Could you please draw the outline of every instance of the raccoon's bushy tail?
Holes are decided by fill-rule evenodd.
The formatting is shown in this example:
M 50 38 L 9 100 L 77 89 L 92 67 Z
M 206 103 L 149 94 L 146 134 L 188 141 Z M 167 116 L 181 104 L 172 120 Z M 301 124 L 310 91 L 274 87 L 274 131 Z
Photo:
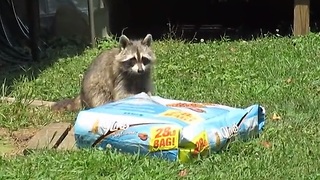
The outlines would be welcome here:
M 74 111 L 72 112 L 80 110 L 82 108 L 82 104 L 80 95 L 77 96 L 77 97 L 69 99 L 65 99 L 57 102 L 52 105 L 51 108 L 52 110 L 57 111 Z

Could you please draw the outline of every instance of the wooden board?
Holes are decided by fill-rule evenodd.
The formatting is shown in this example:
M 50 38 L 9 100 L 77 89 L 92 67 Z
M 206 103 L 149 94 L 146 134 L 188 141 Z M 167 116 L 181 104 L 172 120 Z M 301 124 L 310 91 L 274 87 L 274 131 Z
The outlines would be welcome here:
M 304 35 L 308 34 L 310 30 L 309 26 L 310 24 L 310 0 L 295 0 L 294 3 L 294 32 L 293 32 L 295 36 Z
M 30 106 L 40 107 L 44 106 L 45 107 L 51 107 L 54 103 L 55 105 L 55 102 L 47 101 L 38 100 L 22 99 L 18 100 L 14 98 L 10 97 L 0 97 L 0 102 L 13 103 L 19 101 L 24 104 Z
M 66 123 L 62 122 L 60 123 L 52 123 L 46 126 L 36 133 L 30 140 L 24 152 L 26 154 L 34 150 L 41 149 L 48 149 L 67 150 L 76 150 L 74 134 L 74 130 L 71 124 L 72 123 Z
M 74 133 L 74 129 L 72 126 L 72 128 L 69 132 L 68 134 L 57 148 L 59 150 L 76 150 L 77 148 L 76 149 L 75 138 Z

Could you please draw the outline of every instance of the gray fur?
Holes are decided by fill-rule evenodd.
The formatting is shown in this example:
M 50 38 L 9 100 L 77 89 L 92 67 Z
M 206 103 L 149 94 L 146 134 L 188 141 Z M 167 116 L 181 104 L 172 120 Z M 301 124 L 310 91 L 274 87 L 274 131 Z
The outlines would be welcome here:
M 131 40 L 123 34 L 119 40 L 119 47 L 104 51 L 97 56 L 84 74 L 79 98 L 74 98 L 73 104 L 82 104 L 83 107 L 89 108 L 96 107 L 112 101 L 116 101 L 141 92 L 145 92 L 151 95 L 153 91 L 152 71 L 156 60 L 155 54 L 151 48 L 152 41 L 152 37 L 149 33 L 144 39 L 138 40 Z M 75 103 L 75 100 L 80 100 L 82 103 Z M 131 65 L 137 65 L 133 69 Z M 58 110 L 62 108 L 54 108 Z

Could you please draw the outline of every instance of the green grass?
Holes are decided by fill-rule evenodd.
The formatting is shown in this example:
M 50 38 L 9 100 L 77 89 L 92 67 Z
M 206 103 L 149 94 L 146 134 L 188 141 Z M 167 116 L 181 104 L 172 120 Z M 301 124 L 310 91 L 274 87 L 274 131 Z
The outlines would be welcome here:
M 245 143 L 241 142 L 234 142 L 229 150 L 194 163 L 180 165 L 174 162 L 169 162 L 159 159 L 121 154 L 114 152 L 105 152 L 90 150 L 57 153 L 49 151 L 43 151 L 24 157 L 0 158 L 0 179 L 154 179 L 177 179 L 180 169 L 188 169 L 188 174 L 183 178 L 190 179 L 306 179 L 320 179 L 320 122 L 319 118 L 320 92 L 320 34 L 311 34 L 305 37 L 293 38 L 277 38 L 269 37 L 247 42 L 241 41 L 232 42 L 226 41 L 221 41 L 193 44 L 169 40 L 155 42 L 154 46 L 158 59 L 154 77 L 157 91 L 157 95 L 167 98 L 204 102 L 213 102 L 236 107 L 246 107 L 253 104 L 258 103 L 264 106 L 267 112 L 267 123 L 261 137 Z M 61 58 L 52 66 L 45 69 L 35 78 L 29 78 L 25 75 L 15 79 L 13 86 L 3 86 L 4 94 L 20 98 L 30 98 L 48 100 L 56 100 L 74 96 L 79 90 L 79 76 L 89 64 L 91 60 L 101 50 L 95 49 L 89 49 L 79 56 Z M 34 126 L 40 126 L 57 119 L 67 121 L 73 121 L 76 114 L 56 115 L 44 109 L 33 109 L 17 103 L 13 105 L 0 104 L 0 125 L 12 129 Z M 281 120 L 273 121 L 272 116 L 274 112 L 281 116 Z M 103 47 L 114 46 L 115 42 L 104 42 Z M 58 55 L 52 51 L 49 58 L 53 58 Z M 262 142 L 270 142 L 271 146 L 264 146 Z M 33 74 L 33 70 L 27 70 L 25 74 Z M 66 50 L 57 54 L 66 54 Z

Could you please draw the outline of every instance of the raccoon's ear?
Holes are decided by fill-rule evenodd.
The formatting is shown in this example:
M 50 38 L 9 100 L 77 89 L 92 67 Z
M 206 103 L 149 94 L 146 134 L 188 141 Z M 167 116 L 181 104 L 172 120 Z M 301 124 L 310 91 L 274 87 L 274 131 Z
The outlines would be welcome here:
M 142 44 L 143 44 L 147 46 L 151 46 L 152 40 L 153 42 L 152 35 L 151 34 L 147 34 L 145 38 L 142 40 Z
M 129 38 L 127 36 L 123 35 L 121 35 L 119 39 L 119 44 L 122 49 L 126 48 L 130 42 Z

